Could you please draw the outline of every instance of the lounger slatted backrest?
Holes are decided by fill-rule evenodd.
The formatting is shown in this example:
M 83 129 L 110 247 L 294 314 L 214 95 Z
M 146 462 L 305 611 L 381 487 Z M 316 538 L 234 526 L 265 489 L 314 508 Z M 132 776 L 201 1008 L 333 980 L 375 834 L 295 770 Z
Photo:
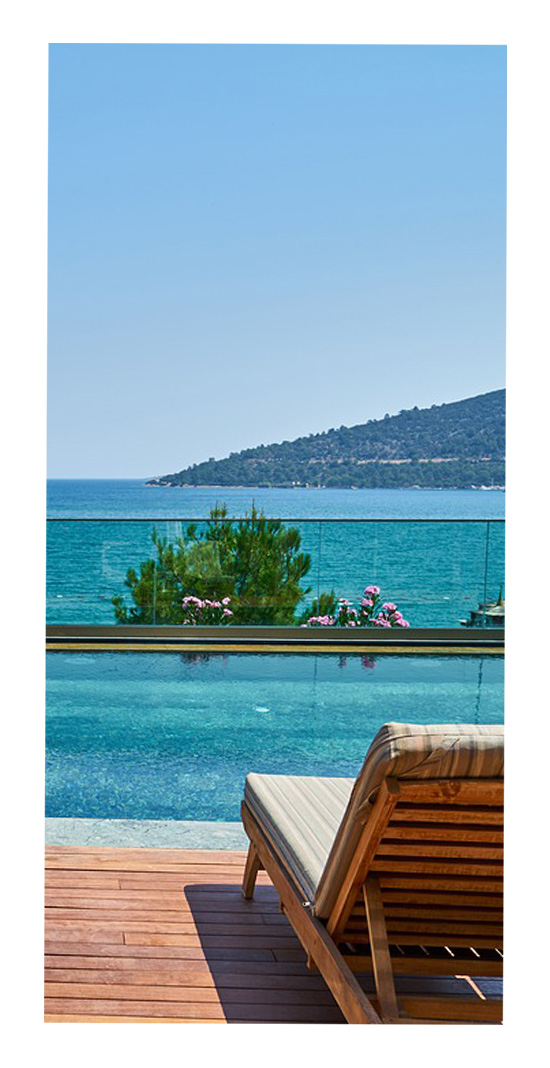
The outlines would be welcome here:
M 502 947 L 502 878 L 503 874 L 502 785 L 495 783 L 483 790 L 469 780 L 445 780 L 400 784 L 391 780 L 380 788 L 380 809 L 386 807 L 386 821 L 367 843 L 363 857 L 359 852 L 328 922 L 328 932 L 351 943 L 365 940 L 364 928 L 357 921 L 365 916 L 361 891 L 367 877 L 375 877 L 381 891 L 390 940 L 403 944 L 443 945 L 450 940 L 456 946 Z M 454 800 L 440 803 L 432 799 L 447 788 Z
M 447 805 L 451 800 L 452 782 L 444 787 L 443 780 L 464 780 L 458 809 L 465 803 L 468 779 L 475 780 L 474 797 L 479 796 L 481 780 L 487 780 L 487 787 L 501 792 L 504 770 L 504 739 L 502 726 L 443 725 L 435 727 L 388 723 L 382 727 L 372 744 L 354 787 L 320 880 L 315 899 L 315 914 L 334 927 L 333 910 L 347 880 L 362 839 L 366 850 L 366 861 L 372 860 L 376 839 L 376 819 L 380 825 L 380 834 L 399 799 L 388 787 L 388 783 L 396 783 L 403 799 L 403 790 L 413 790 L 424 782 L 432 797 L 438 796 L 440 800 L 432 803 Z

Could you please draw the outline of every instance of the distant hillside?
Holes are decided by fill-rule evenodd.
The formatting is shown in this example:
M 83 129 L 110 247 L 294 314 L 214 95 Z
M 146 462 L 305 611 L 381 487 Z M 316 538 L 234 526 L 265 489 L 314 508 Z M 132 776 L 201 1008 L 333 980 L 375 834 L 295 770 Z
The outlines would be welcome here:
M 478 486 L 505 485 L 505 393 L 503 389 L 464 400 L 423 409 L 415 408 L 351 427 L 343 427 L 277 444 L 264 445 L 230 454 L 228 458 L 195 464 L 178 472 L 149 480 L 146 485 L 202 485 L 282 487 L 299 486 L 378 488 L 422 487 L 429 488 L 467 488 Z

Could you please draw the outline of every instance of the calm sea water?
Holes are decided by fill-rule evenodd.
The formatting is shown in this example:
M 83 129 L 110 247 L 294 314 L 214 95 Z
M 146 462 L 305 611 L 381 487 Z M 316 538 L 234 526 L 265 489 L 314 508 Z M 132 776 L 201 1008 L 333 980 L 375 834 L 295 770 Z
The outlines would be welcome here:
M 212 505 L 226 503 L 230 516 L 243 516 L 253 503 L 268 515 L 283 518 L 347 518 L 454 519 L 504 518 L 504 491 L 375 489 L 368 490 L 324 489 L 282 489 L 203 487 L 190 488 L 146 487 L 141 480 L 48 480 L 48 516 L 54 518 L 151 517 L 206 518 Z
M 394 720 L 416 723 L 501 723 L 503 719 L 503 661 L 495 657 L 374 657 L 238 655 L 197 657 L 182 654 L 90 653 L 47 653 L 47 816 L 64 817 L 238 821 L 244 778 L 248 772 L 356 777 L 373 736 L 384 722 Z
M 304 600 L 304 607 L 325 590 L 357 602 L 367 584 L 379 584 L 384 598 L 396 602 L 412 626 L 456 626 L 485 596 L 496 597 L 504 581 L 504 523 L 504 494 L 499 491 L 317 490 L 274 490 L 149 488 L 136 481 L 58 481 L 49 483 L 49 516 L 59 521 L 48 523 L 47 584 L 47 619 L 49 623 L 109 624 L 115 622 L 111 598 L 122 593 L 130 603 L 125 583 L 128 568 L 139 570 L 140 563 L 153 556 L 152 528 L 173 541 L 185 531 L 180 518 L 206 517 L 212 504 L 225 503 L 231 516 L 243 515 L 253 501 L 269 515 L 307 520 L 296 524 L 301 532 L 303 549 L 311 555 L 311 569 L 302 586 L 310 588 Z M 383 519 L 389 522 L 358 523 L 357 519 Z M 141 522 L 116 522 L 113 517 L 126 520 L 143 517 Z M 97 520 L 93 522 L 71 522 L 79 517 Z M 347 521 L 329 522 L 336 517 Z

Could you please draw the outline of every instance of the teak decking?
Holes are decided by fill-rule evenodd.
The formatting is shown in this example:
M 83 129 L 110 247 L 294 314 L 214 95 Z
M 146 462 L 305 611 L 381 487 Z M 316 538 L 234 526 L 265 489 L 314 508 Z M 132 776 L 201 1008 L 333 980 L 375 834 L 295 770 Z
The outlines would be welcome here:
M 279 910 L 277 895 L 264 871 L 259 873 L 254 901 L 244 901 L 241 889 L 246 852 L 234 852 L 53 846 L 46 848 L 46 891 L 45 1022 L 196 1023 L 273 1022 L 343 1023 L 343 1016 L 320 975 L 306 967 L 306 957 L 285 916 Z M 407 1005 L 428 995 L 435 1007 L 438 995 L 471 996 L 472 1004 L 501 993 L 500 979 L 475 977 L 423 978 L 400 976 L 397 996 Z M 374 990 L 371 977 L 360 979 L 366 991 Z

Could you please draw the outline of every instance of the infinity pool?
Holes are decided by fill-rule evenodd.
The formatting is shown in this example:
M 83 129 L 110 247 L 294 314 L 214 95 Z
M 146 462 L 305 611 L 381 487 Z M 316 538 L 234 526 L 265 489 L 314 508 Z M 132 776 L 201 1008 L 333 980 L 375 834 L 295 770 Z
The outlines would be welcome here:
M 503 659 L 499 657 L 378 656 L 374 659 L 357 656 L 231 654 L 201 658 L 190 654 L 47 653 L 47 715 L 46 816 L 110 819 L 237 821 L 246 772 L 356 776 L 372 738 L 383 723 L 392 720 L 423 723 L 503 723 Z

